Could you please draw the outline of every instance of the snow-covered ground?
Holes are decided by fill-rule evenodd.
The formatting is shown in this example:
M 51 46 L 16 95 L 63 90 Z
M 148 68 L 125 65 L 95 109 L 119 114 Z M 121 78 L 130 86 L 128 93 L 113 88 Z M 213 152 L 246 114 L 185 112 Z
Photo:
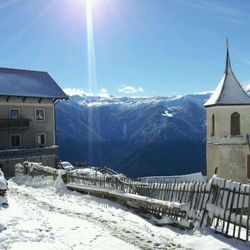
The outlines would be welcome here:
M 32 186 L 19 185 L 12 181 L 9 182 L 9 193 L 8 191 L 9 208 L 0 210 L 0 224 L 5 225 L 7 229 L 0 232 L 0 249 L 30 249 L 34 250 L 39 249 L 63 249 L 106 249 L 110 250 L 135 249 L 240 249 L 250 249 L 250 244 L 233 239 L 228 239 L 218 234 L 214 234 L 212 230 L 203 233 L 196 231 L 185 231 L 172 227 L 158 227 L 122 206 L 107 200 L 77 193 L 66 190 L 60 180 L 54 183 L 52 180 L 41 181 L 37 179 L 33 181 L 29 179 L 19 179 L 19 183 L 25 183 Z

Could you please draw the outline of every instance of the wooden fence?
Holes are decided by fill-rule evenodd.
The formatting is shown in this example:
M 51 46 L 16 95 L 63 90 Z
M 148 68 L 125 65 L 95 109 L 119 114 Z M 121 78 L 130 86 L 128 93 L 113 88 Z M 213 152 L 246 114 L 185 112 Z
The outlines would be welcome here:
M 202 182 L 198 181 L 162 180 L 143 182 L 113 175 L 105 175 L 88 177 L 75 173 L 68 173 L 62 176 L 69 189 L 75 190 L 94 195 L 118 200 L 132 207 L 141 209 L 141 212 L 149 213 L 161 218 L 165 216 L 169 217 L 176 223 L 187 226 L 194 227 L 211 227 L 217 231 L 227 236 L 237 238 L 246 241 L 250 241 L 250 185 L 244 184 L 222 179 L 215 177 L 211 180 Z M 55 172 L 46 170 L 33 168 L 32 171 L 26 170 L 26 174 L 34 176 L 43 174 L 48 175 L 49 173 L 55 177 Z

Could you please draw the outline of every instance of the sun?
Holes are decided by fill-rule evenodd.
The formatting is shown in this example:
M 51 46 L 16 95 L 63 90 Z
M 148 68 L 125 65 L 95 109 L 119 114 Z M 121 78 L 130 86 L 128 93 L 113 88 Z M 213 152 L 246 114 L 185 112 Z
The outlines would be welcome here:
M 75 0 L 76 3 L 82 6 L 85 5 L 87 9 L 88 8 L 92 8 L 96 2 L 96 0 Z
M 85 3 L 87 7 L 93 7 L 95 0 L 83 0 Z

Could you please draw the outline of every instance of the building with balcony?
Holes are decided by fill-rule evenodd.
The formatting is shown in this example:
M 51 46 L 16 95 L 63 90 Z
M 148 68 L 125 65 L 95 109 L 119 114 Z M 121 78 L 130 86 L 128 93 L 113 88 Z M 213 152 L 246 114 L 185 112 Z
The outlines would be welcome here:
M 47 72 L 5 68 L 0 68 L 0 167 L 7 176 L 14 176 L 14 165 L 18 162 L 22 162 L 26 160 L 30 161 L 41 162 L 46 165 L 55 166 L 57 159 L 57 155 L 55 114 L 55 104 L 60 100 L 66 100 L 68 97 Z

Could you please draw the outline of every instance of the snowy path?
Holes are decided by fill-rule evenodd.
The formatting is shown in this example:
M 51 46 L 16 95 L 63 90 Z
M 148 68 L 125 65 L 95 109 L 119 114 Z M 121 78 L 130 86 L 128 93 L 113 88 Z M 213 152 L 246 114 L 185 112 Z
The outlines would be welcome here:
M 235 240 L 227 240 L 223 237 L 217 235 L 216 238 L 209 234 L 205 235 L 199 233 L 189 234 L 185 234 L 181 231 L 176 229 L 162 228 L 155 226 L 121 206 L 109 201 L 69 191 L 58 193 L 54 187 L 35 188 L 16 185 L 11 181 L 9 194 L 10 208 L 5 210 L 0 210 L 0 222 L 7 225 L 7 230 L 0 232 L 0 249 L 98 249 L 106 249 L 110 250 L 115 249 L 186 249 L 202 249 L 214 249 L 249 249 L 249 244 L 240 242 Z
M 7 218 L 7 223 L 8 229 L 4 231 L 0 234 L 0 249 L 54 249 L 58 250 L 71 249 L 116 249 L 119 245 L 123 250 L 127 249 L 132 250 L 137 248 L 113 236 L 107 231 L 104 230 L 99 226 L 77 217 L 66 213 L 64 214 L 48 204 L 43 203 L 43 208 L 35 203 L 36 200 L 31 201 L 31 197 L 17 195 L 12 189 L 10 197 L 10 210 L 6 213 L 9 218 Z

